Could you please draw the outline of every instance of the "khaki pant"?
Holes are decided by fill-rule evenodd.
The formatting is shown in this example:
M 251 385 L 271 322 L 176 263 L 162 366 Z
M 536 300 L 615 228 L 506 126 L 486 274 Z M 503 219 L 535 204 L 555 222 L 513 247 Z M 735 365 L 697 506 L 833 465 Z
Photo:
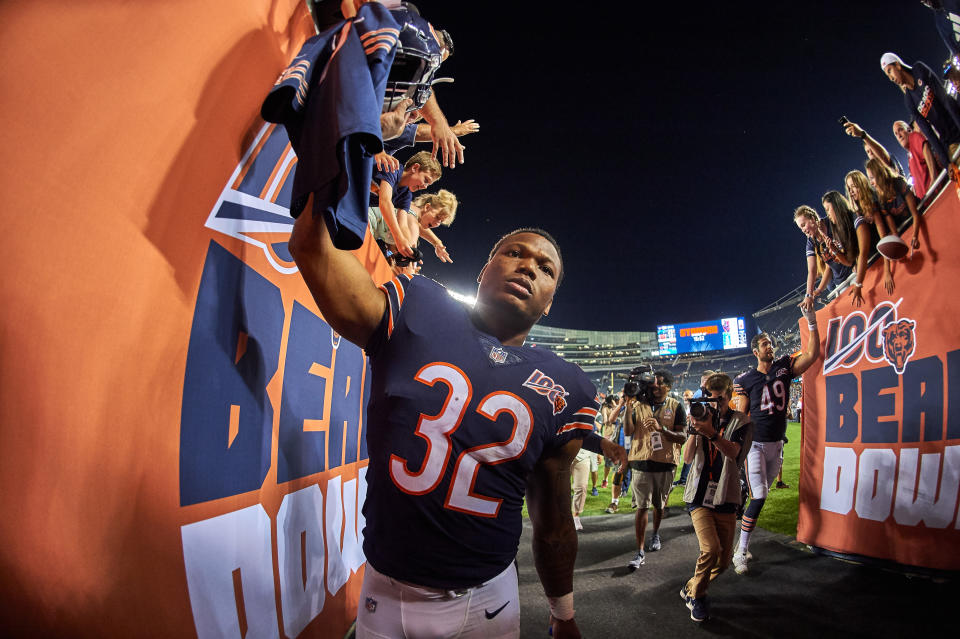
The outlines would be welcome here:
M 572 504 L 574 515 L 579 515 L 584 510 L 586 495 L 586 491 L 590 470 L 590 457 L 586 457 L 579 462 L 575 460 L 572 464 L 573 490 L 574 488 L 573 505 Z
M 696 564 L 695 575 L 686 583 L 686 593 L 693 598 L 700 598 L 706 595 L 709 583 L 727 569 L 732 560 L 734 535 L 736 528 L 736 513 L 719 514 L 709 508 L 701 507 L 693 510 L 690 514 L 700 547 L 700 554 Z

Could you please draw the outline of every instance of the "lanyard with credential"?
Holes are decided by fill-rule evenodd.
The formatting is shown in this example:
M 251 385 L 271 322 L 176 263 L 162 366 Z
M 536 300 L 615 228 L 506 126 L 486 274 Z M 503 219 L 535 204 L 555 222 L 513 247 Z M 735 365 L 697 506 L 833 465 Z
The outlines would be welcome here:
M 714 470 L 714 464 L 717 454 L 720 454 L 719 448 L 715 446 L 713 442 L 708 440 L 707 452 L 709 456 L 710 462 L 708 474 L 708 480 L 714 480 L 713 474 Z M 718 439 L 723 437 L 725 426 L 718 431 Z

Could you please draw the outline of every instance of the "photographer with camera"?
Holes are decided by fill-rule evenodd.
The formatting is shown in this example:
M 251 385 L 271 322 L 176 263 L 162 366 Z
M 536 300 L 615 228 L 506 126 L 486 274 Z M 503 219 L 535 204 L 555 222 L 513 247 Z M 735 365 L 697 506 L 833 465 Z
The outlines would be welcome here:
M 705 386 L 707 392 L 702 397 L 691 400 L 691 424 L 683 458 L 691 467 L 683 498 L 687 505 L 699 544 L 700 552 L 693 577 L 685 584 L 680 593 L 691 613 L 691 619 L 699 623 L 710 617 L 707 590 L 710 582 L 727 569 L 732 559 L 737 509 L 741 502 L 740 471 L 752 440 L 753 425 L 744 413 L 731 409 L 730 402 L 733 392 L 733 384 L 728 375 L 714 374 L 707 379 Z
M 671 489 L 674 473 L 681 458 L 681 449 L 686 437 L 686 415 L 682 403 L 668 395 L 674 381 L 670 372 L 662 370 L 655 373 L 648 367 L 638 367 L 633 370 L 623 392 L 625 399 L 624 433 L 631 438 L 629 465 L 633 473 L 630 488 L 637 505 L 635 528 L 637 549 L 635 557 L 627 564 L 632 571 L 645 562 L 644 547 L 645 533 L 648 521 L 648 509 L 652 504 L 654 511 L 652 536 L 648 549 L 653 552 L 661 549 L 659 531 L 664 509 Z

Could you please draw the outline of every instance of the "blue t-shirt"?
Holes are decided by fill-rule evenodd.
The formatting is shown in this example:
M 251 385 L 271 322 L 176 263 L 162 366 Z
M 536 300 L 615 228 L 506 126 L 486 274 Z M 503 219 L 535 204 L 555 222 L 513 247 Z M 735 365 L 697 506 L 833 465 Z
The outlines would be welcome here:
M 399 276 L 382 287 L 389 301 L 383 319 L 365 349 L 371 358 L 372 378 L 367 434 L 369 460 L 363 549 L 369 563 L 388 577 L 435 588 L 454 589 L 475 586 L 503 572 L 515 558 L 522 529 L 522 507 L 528 475 L 543 454 L 591 433 L 599 405 L 595 389 L 582 370 L 545 349 L 507 346 L 473 326 L 469 308 L 451 298 L 442 286 L 422 276 Z
M 373 176 L 373 182 L 378 185 L 385 182 L 391 186 L 392 190 L 392 196 L 391 200 L 396 210 L 405 210 L 409 212 L 413 197 L 411 192 L 408 187 L 398 185 L 403 173 L 403 166 L 395 171 L 383 172 L 376 170 Z M 371 206 L 379 206 L 379 196 L 371 193 L 369 202 Z

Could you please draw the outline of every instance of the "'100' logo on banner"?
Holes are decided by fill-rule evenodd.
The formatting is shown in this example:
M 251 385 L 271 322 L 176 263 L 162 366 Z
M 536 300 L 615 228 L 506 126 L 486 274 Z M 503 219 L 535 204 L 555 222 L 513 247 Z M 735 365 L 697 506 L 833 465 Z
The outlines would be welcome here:
M 860 519 L 886 521 L 891 515 L 899 525 L 915 526 L 922 522 L 932 528 L 957 527 L 955 518 L 960 470 L 960 445 L 946 445 L 951 440 L 960 440 L 960 350 L 940 351 L 928 345 L 933 355 L 915 358 L 922 321 L 898 316 L 903 299 L 878 304 L 869 315 L 859 311 L 829 321 L 823 368 L 824 377 L 823 428 L 825 447 L 824 451 L 820 509 L 848 516 L 853 510 Z

